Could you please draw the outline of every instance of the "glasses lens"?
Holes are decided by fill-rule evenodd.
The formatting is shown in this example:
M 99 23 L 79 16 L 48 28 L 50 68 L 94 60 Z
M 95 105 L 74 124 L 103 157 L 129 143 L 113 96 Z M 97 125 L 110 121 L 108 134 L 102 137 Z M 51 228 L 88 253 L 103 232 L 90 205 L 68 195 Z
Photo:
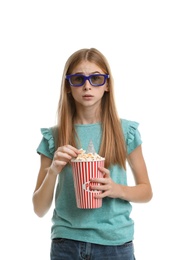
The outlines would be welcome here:
M 84 81 L 84 76 L 82 75 L 72 75 L 70 78 L 71 84 L 76 86 L 80 86 L 83 85 L 85 80 Z
M 90 81 L 92 85 L 98 86 L 99 85 L 103 85 L 105 83 L 105 79 L 104 75 L 91 75 L 90 77 Z

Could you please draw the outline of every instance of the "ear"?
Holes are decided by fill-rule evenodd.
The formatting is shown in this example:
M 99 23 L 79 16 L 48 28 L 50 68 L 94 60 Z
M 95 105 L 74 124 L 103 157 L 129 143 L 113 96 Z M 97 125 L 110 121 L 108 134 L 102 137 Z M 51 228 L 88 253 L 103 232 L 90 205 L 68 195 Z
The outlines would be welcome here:
M 105 92 L 109 92 L 109 88 L 107 83 L 105 90 Z
M 68 86 L 66 87 L 67 91 L 67 94 L 71 93 L 71 89 L 70 86 Z

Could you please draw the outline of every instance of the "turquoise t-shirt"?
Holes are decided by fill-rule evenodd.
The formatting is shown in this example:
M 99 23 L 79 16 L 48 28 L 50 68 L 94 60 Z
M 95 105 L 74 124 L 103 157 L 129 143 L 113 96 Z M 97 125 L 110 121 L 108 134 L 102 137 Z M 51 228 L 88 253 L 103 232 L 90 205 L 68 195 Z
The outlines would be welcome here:
M 131 203 L 127 201 L 119 199 L 113 199 L 108 197 L 104 198 L 102 207 L 97 209 L 81 209 L 77 208 L 76 204 L 74 186 L 71 166 L 67 165 L 59 175 L 55 195 L 55 206 L 52 219 L 51 238 L 64 238 L 99 244 L 106 245 L 120 245 L 125 243 L 134 239 L 134 223 L 130 216 L 132 208 Z M 98 154 L 100 147 L 102 130 L 100 122 L 95 124 L 79 125 L 74 125 L 81 143 L 81 148 L 86 150 L 91 139 L 93 143 L 96 151 Z M 126 143 L 128 153 L 130 153 L 138 146 L 142 144 L 137 122 L 122 119 L 121 122 Z M 41 142 L 37 149 L 37 152 L 46 156 L 52 159 L 55 151 L 54 139 L 53 137 L 51 128 L 42 128 L 41 130 L 43 137 Z M 109 169 L 113 181 L 127 186 L 127 180 L 126 171 L 117 165 L 112 165 Z

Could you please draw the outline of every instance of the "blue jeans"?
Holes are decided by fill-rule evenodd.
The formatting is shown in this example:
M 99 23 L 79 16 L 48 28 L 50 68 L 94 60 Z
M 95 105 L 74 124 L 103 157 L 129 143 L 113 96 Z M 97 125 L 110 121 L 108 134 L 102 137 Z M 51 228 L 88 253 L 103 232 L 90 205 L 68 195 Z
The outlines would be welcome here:
M 116 246 L 106 246 L 95 244 L 83 242 L 72 240 L 60 238 L 58 239 L 52 240 L 51 249 L 51 260 L 135 260 L 133 242 L 129 242 L 122 245 Z

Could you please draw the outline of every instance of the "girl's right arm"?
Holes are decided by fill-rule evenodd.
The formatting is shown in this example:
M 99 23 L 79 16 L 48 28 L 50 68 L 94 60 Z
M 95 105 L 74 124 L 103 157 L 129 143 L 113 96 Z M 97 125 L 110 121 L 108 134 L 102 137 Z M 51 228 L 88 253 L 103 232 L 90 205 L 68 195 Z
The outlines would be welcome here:
M 53 198 L 56 181 L 57 177 L 60 173 L 64 167 L 72 158 L 77 156 L 80 152 L 77 148 L 67 145 L 65 146 L 59 147 L 55 153 L 54 156 L 53 160 L 41 154 L 41 161 L 40 168 L 34 193 L 33 194 L 33 201 L 34 211 L 39 217 L 43 217 L 47 212 L 51 206 Z
M 36 185 L 35 190 L 33 194 L 33 201 L 34 211 L 39 217 L 43 217 L 49 209 L 51 205 L 53 198 L 54 189 L 56 181 L 57 175 L 52 172 L 50 167 L 52 162 L 52 160 L 47 157 L 43 155 L 39 155 L 41 156 L 41 163 L 39 172 Z

